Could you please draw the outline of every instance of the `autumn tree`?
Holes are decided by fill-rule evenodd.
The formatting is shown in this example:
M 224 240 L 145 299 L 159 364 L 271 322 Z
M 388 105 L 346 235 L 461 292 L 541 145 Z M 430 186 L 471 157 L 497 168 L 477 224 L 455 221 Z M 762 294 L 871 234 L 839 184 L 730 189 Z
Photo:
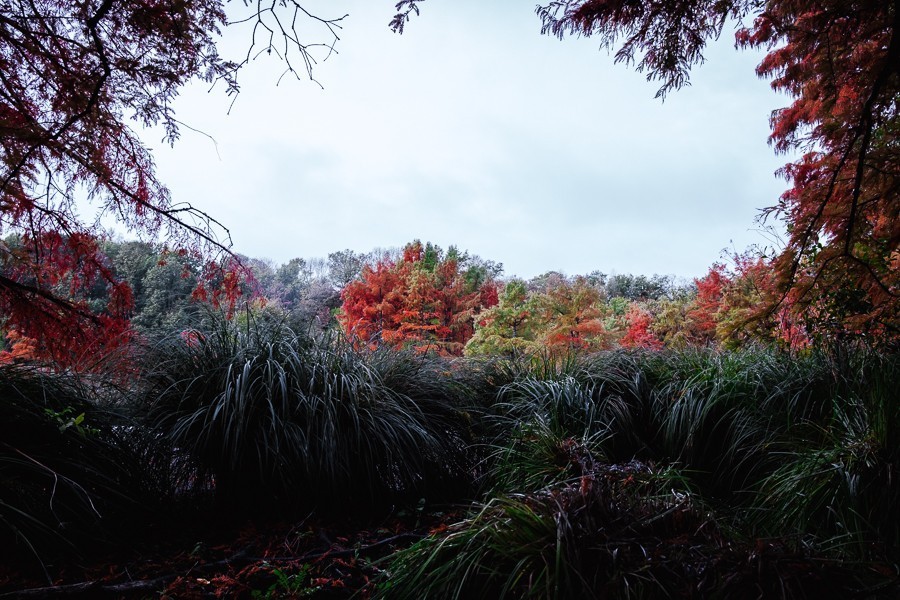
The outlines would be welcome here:
M 662 342 L 653 331 L 652 326 L 653 317 L 647 308 L 635 302 L 630 305 L 626 317 L 627 326 L 626 331 L 620 342 L 623 347 L 628 348 L 640 348 L 656 350 L 662 348 Z
M 128 284 L 114 278 L 112 268 L 104 261 L 82 261 L 83 252 L 99 254 L 98 241 L 87 235 L 64 236 L 49 231 L 38 246 L 30 236 L 9 236 L 0 242 L 0 290 L 11 289 L 8 295 L 0 294 L 0 314 L 3 318 L 2 327 L 11 339 L 30 340 L 31 358 L 45 359 L 70 368 L 94 364 L 96 356 L 129 343 L 131 338 L 128 322 L 134 303 L 132 291 Z M 103 314 L 92 314 L 88 306 L 88 295 L 100 279 L 111 282 L 105 288 Z M 90 324 L 89 328 L 78 325 L 85 320 Z M 40 253 L 46 260 L 34 260 Z
M 592 350 L 606 349 L 612 345 L 612 339 L 604 325 L 604 320 L 608 315 L 605 300 L 600 290 L 583 277 L 576 277 L 573 279 L 563 278 L 546 287 L 546 291 L 534 295 L 532 302 L 539 318 L 541 331 L 539 339 L 543 347 L 551 351 Z
M 777 293 L 776 282 L 777 274 L 771 260 L 751 251 L 731 256 L 727 262 L 714 264 L 704 276 L 694 280 L 694 292 L 677 294 L 674 298 L 645 303 L 642 307 L 652 321 L 644 324 L 644 316 L 635 314 L 630 316 L 629 331 L 623 343 L 630 343 L 639 335 L 636 329 L 650 331 L 665 347 L 674 348 L 713 346 L 736 348 L 751 345 L 775 345 L 794 350 L 805 349 L 811 340 L 807 332 L 824 329 L 812 322 L 817 307 L 806 306 L 804 311 L 799 311 L 785 299 L 777 310 L 760 314 L 759 306 L 771 304 Z
M 771 77 L 773 88 L 794 96 L 792 105 L 773 114 L 771 140 L 779 151 L 801 151 L 802 157 L 781 170 L 792 184 L 773 211 L 786 217 L 790 232 L 786 250 L 775 262 L 780 291 L 789 304 L 821 311 L 825 303 L 834 304 L 832 314 L 838 320 L 828 329 L 897 340 L 900 287 L 900 156 L 898 111 L 900 92 L 900 1 L 876 0 L 850 3 L 834 0 L 812 3 L 777 2 L 756 17 L 753 27 L 738 31 L 738 44 L 771 50 L 756 71 L 762 76 Z
M 691 305 L 691 296 L 684 294 L 671 298 L 667 298 L 657 301 L 652 311 L 653 319 L 651 326 L 652 333 L 659 339 L 665 348 L 680 349 L 692 346 L 695 342 L 690 335 L 687 325 L 687 315 Z
M 184 202 L 176 202 L 157 178 L 152 157 L 129 123 L 162 127 L 169 142 L 177 140 L 180 126 L 171 106 L 182 86 L 194 79 L 220 83 L 228 93 L 238 92 L 238 72 L 254 53 L 267 50 L 282 58 L 289 73 L 306 75 L 316 59 L 316 45 L 304 42 L 297 32 L 302 24 L 315 23 L 324 31 L 326 53 L 336 40 L 337 21 L 318 18 L 293 1 L 244 4 L 245 13 L 234 20 L 248 30 L 250 52 L 244 58 L 229 62 L 218 55 L 217 38 L 226 21 L 223 0 L 82 0 L 10 0 L 0 3 L 0 235 L 16 234 L 21 243 L 14 247 L 0 243 L 0 312 L 22 336 L 52 338 L 57 346 L 80 345 L 88 338 L 99 343 L 123 327 L 120 316 L 132 300 L 131 291 L 115 277 L 97 239 L 101 234 L 94 219 L 78 216 L 89 200 L 98 216 L 110 215 L 131 232 L 151 239 L 159 235 L 199 256 L 228 247 L 227 233 L 212 217 Z M 84 303 L 84 292 L 99 282 L 107 284 L 109 303 L 98 316 Z M 204 272 L 233 291 L 235 287 L 227 275 L 208 268 Z
M 38 354 L 37 341 L 33 339 L 21 336 L 17 331 L 13 329 L 7 334 L 5 342 L 8 347 L 7 349 L 0 350 L 0 364 L 4 364 L 20 362 L 29 362 L 34 360 Z
M 484 355 L 515 355 L 533 350 L 537 347 L 535 325 L 537 321 L 534 304 L 530 299 L 525 283 L 519 279 L 512 279 L 507 282 L 499 295 L 497 303 L 484 309 L 477 314 L 474 321 L 474 333 L 465 346 L 465 354 L 469 356 Z
M 384 331 L 393 332 L 399 325 L 400 314 L 403 304 L 405 289 L 404 283 L 394 263 L 380 260 L 373 265 L 364 265 L 359 281 L 353 282 L 343 289 L 341 296 L 343 301 L 339 320 L 345 332 L 352 337 L 373 344 L 379 342 Z
M 830 307 L 822 308 L 821 303 L 824 298 L 820 296 L 815 303 L 804 303 L 802 311 L 792 304 L 793 295 L 781 302 L 777 309 L 760 314 L 758 306 L 770 304 L 777 293 L 777 273 L 772 260 L 752 253 L 745 253 L 732 257 L 729 273 L 724 273 L 715 317 L 716 325 L 716 337 L 721 345 L 732 348 L 750 344 L 773 344 L 791 350 L 802 350 L 810 345 L 812 336 L 822 335 L 827 337 L 817 341 L 829 343 L 835 341 L 826 338 L 843 329 L 836 323 L 822 323 L 817 320 L 822 314 L 831 315 Z
M 695 297 L 688 307 L 686 312 L 685 327 L 690 343 L 694 345 L 713 345 L 717 339 L 717 319 L 722 303 L 724 288 L 729 279 L 723 264 L 714 264 L 705 276 L 694 280 L 697 290 Z
M 524 352 L 545 351 L 552 354 L 576 351 L 595 351 L 614 347 L 620 334 L 616 329 L 615 309 L 607 303 L 602 286 L 602 278 L 579 276 L 570 278 L 559 272 L 552 271 L 538 276 L 526 283 L 517 279 L 508 281 L 499 296 L 499 303 L 478 313 L 475 319 L 475 334 L 466 346 L 466 354 L 470 355 L 499 353 L 512 355 Z
M 412 346 L 420 350 L 459 355 L 474 331 L 473 318 L 478 309 L 498 302 L 494 280 L 472 275 L 471 270 L 480 268 L 477 260 L 467 258 L 460 264 L 461 255 L 453 249 L 444 254 L 442 249 L 430 243 L 425 245 L 417 240 L 405 247 L 399 261 L 380 260 L 374 265 L 364 265 L 360 278 L 347 285 L 342 292 L 343 303 L 339 319 L 346 333 L 362 341 L 372 343 L 383 342 L 394 347 Z

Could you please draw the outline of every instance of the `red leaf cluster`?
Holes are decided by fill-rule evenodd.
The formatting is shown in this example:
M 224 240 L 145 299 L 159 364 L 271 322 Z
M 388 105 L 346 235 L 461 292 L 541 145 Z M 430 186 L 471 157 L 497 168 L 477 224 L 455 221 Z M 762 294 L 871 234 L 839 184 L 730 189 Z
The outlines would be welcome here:
M 623 347 L 628 348 L 641 348 L 657 350 L 662 348 L 662 341 L 651 331 L 652 315 L 637 304 L 638 303 L 632 303 L 626 315 L 627 326 L 625 334 L 620 342 Z
M 421 351 L 432 351 L 449 355 L 461 355 L 465 344 L 474 332 L 473 317 L 478 310 L 497 303 L 497 285 L 490 279 L 481 282 L 475 287 L 466 278 L 457 258 L 443 255 L 440 249 L 430 244 L 423 246 L 418 240 L 404 247 L 401 258 L 397 261 L 384 260 L 364 266 L 360 279 L 347 285 L 342 292 L 342 306 L 339 320 L 345 332 L 358 340 L 371 344 L 383 343 L 393 347 L 413 347 Z

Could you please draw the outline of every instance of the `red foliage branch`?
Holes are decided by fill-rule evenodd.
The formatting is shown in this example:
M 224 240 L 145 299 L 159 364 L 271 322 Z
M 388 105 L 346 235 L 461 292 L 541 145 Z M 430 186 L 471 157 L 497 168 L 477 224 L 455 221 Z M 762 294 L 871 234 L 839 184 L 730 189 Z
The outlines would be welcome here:
M 841 0 L 775 0 L 763 3 L 747 0 L 559 0 L 537 8 L 545 34 L 598 35 L 603 46 L 616 49 L 616 61 L 633 64 L 650 79 L 662 80 L 659 97 L 688 83 L 689 67 L 703 61 L 702 51 L 708 40 L 719 36 L 726 21 L 754 15 L 753 26 L 740 28 L 735 39 L 740 47 L 765 47 L 770 51 L 756 70 L 760 76 L 773 78 L 772 86 L 793 96 L 792 105 L 773 113 L 771 141 L 779 151 L 802 151 L 803 156 L 780 171 L 793 185 L 769 212 L 785 217 L 790 232 L 786 247 L 775 263 L 780 293 L 759 315 L 767 319 L 787 304 L 799 310 L 814 305 L 840 308 L 832 322 L 845 333 L 897 338 L 900 333 L 900 149 L 897 143 L 900 84 L 900 0 L 848 2 Z
M 152 156 L 128 124 L 130 118 L 145 126 L 163 125 L 169 143 L 179 138 L 179 126 L 171 105 L 182 85 L 195 78 L 224 82 L 229 94 L 238 92 L 237 73 L 249 58 L 239 63 L 223 60 L 217 54 L 216 39 L 226 19 L 222 0 L 135 0 L 127 2 L 115 0 L 10 0 L 0 5 L 0 235 L 19 236 L 15 249 L 0 243 L 0 307 L 6 320 L 5 326 L 54 345 L 59 356 L 84 350 L 83 337 L 96 341 L 123 333 L 127 327 L 123 319 L 130 309 L 130 291 L 111 274 L 95 240 L 103 235 L 96 224 L 107 214 L 132 232 L 151 240 L 163 233 L 168 244 L 204 255 L 229 253 L 228 231 L 206 213 L 186 203 L 176 203 L 156 176 Z M 253 27 L 249 53 L 266 37 L 268 50 L 283 58 L 289 72 L 298 75 L 291 61 L 300 60 L 310 77 L 314 44 L 303 44 L 296 31 L 303 19 L 316 22 L 336 41 L 337 20 L 322 19 L 304 10 L 297 2 L 289 1 L 249 7 L 250 16 L 238 21 Z M 209 268 L 207 283 L 214 302 L 232 303 L 239 285 L 239 272 L 225 273 Z M 102 282 L 109 288 L 110 304 L 101 314 L 92 314 L 80 299 L 87 288 Z M 85 222 L 80 215 L 89 201 L 98 210 L 95 222 Z M 330 53 L 333 43 L 323 45 Z

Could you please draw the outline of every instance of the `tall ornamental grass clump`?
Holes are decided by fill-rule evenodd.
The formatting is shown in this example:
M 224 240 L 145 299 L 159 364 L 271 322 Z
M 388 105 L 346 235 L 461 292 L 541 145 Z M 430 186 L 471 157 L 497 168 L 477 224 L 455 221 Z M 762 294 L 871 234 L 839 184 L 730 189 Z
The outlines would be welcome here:
M 495 444 L 505 447 L 510 439 L 521 438 L 521 430 L 539 427 L 553 431 L 558 438 L 590 439 L 610 462 L 625 462 L 634 459 L 678 466 L 704 496 L 730 499 L 753 486 L 770 465 L 769 451 L 779 428 L 762 406 L 775 401 L 772 396 L 790 394 L 773 365 L 754 359 L 702 351 L 675 353 L 627 352 L 617 351 L 570 359 L 563 369 L 554 371 L 541 365 L 534 375 L 525 370 L 524 375 L 500 388 L 493 413 Z
M 761 483 L 761 504 L 765 508 L 758 513 L 762 526 L 771 531 L 790 532 L 809 536 L 842 555 L 866 558 L 888 558 L 900 562 L 900 356 L 859 353 L 838 361 L 828 361 L 831 372 L 827 388 L 816 399 L 817 407 L 807 419 L 797 421 L 786 433 L 786 449 L 779 454 L 780 467 Z
M 435 358 L 387 350 L 362 351 L 337 336 L 314 340 L 277 324 L 251 321 L 244 325 L 219 320 L 210 330 L 166 341 L 158 349 L 160 361 L 150 376 L 150 424 L 167 438 L 176 452 L 192 459 L 213 482 L 217 498 L 231 504 L 263 503 L 367 511 L 414 498 L 457 499 L 471 486 L 466 386 L 456 385 L 452 366 Z
M 565 476 L 560 461 L 562 445 L 578 443 L 613 464 L 635 459 L 678 469 L 703 501 L 738 516 L 747 533 L 778 534 L 788 531 L 837 542 L 855 540 L 857 553 L 864 543 L 895 555 L 899 540 L 897 510 L 900 494 L 898 454 L 900 450 L 900 370 L 897 357 L 857 351 L 839 360 L 824 354 L 793 355 L 763 348 L 733 352 L 694 350 L 675 352 L 610 352 L 568 359 L 553 368 L 542 361 L 520 364 L 517 377 L 500 386 L 490 419 L 493 449 L 487 489 L 511 491 L 516 480 L 527 488 Z
M 702 350 L 682 352 L 613 352 L 570 358 L 562 362 L 524 361 L 497 369 L 507 376 L 488 411 L 489 453 L 483 489 L 486 495 L 469 517 L 390 557 L 379 593 L 384 598 L 610 598 L 720 597 L 724 598 L 895 597 L 898 585 L 890 565 L 897 560 L 899 403 L 897 358 L 862 354 L 840 362 L 819 354 L 795 356 L 768 350 L 754 349 L 730 353 Z
M 680 484 L 677 474 L 636 461 L 617 465 L 595 460 L 573 479 L 525 494 L 501 495 L 473 508 L 472 515 L 389 557 L 375 598 L 388 600 L 551 599 L 595 599 L 724 598 L 728 599 L 846 597 L 853 593 L 872 598 L 889 589 L 887 578 L 840 562 L 826 560 L 774 539 L 754 544 L 732 539 Z
M 691 514 L 689 495 L 673 491 L 670 480 L 637 460 L 625 465 L 607 465 L 591 459 L 589 452 L 579 451 L 572 478 L 528 493 L 501 495 L 473 507 L 471 516 L 391 556 L 377 598 L 430 598 L 575 598 L 616 597 L 615 591 L 663 585 L 654 573 L 645 573 L 632 578 L 625 568 L 632 552 L 640 553 L 641 528 L 665 529 L 661 521 L 683 521 L 685 528 L 697 529 L 701 524 Z
M 18 562 L 37 559 L 37 564 L 82 551 L 99 543 L 113 541 L 125 530 L 137 527 L 163 492 L 148 466 L 147 449 L 134 441 L 140 434 L 125 419 L 96 405 L 94 399 L 98 392 L 73 375 L 51 373 L 39 367 L 4 365 L 0 367 L 0 408 L 4 417 L 0 420 L 0 560 Z

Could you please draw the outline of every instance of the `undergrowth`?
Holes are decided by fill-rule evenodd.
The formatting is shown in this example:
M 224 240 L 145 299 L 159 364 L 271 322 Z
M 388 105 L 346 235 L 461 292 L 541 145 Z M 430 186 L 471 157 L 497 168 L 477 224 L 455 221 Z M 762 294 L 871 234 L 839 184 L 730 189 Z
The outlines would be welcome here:
M 278 323 L 248 319 L 240 324 L 216 319 L 197 331 L 160 341 L 143 356 L 148 369 L 129 389 L 105 387 L 101 381 L 21 366 L 0 367 L 0 399 L 6 415 L 0 426 L 0 554 L 46 566 L 58 558 L 113 543 L 123 526 L 136 530 L 158 510 L 201 510 L 212 497 L 219 509 L 246 516 L 299 514 L 364 519 L 409 507 L 455 506 L 468 515 L 383 561 L 378 594 L 382 598 L 835 597 L 835 593 L 887 598 L 896 593 L 900 557 L 900 359 L 868 352 L 792 355 L 772 350 L 651 352 L 617 351 L 583 355 L 452 360 L 432 355 L 360 348 L 339 337 L 301 335 Z

